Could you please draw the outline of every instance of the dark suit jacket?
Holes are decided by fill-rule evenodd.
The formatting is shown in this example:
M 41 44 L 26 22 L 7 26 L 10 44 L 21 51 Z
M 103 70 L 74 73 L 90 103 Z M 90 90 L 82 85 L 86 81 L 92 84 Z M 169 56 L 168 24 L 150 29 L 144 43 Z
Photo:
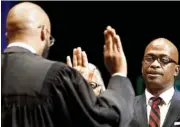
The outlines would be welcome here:
M 147 114 L 146 104 L 146 100 L 145 93 L 143 93 L 143 94 L 136 97 L 134 103 L 134 117 L 132 122 L 131 123 L 131 127 L 148 127 Z M 175 92 L 172 98 L 171 104 L 170 106 L 164 122 L 163 127 L 180 127 L 180 125 L 178 126 L 174 126 L 174 122 L 180 122 L 180 92 L 176 91 Z
M 98 97 L 96 97 L 91 87 L 81 75 L 80 73 L 64 64 L 59 62 L 50 61 L 43 58 L 35 54 L 33 54 L 27 50 L 19 47 L 13 47 L 6 49 L 5 53 L 3 53 L 1 57 L 2 77 L 2 89 L 1 87 L 2 92 L 1 119 L 2 127 L 126 127 L 131 120 L 133 115 L 132 113 L 133 108 L 132 108 L 134 97 L 134 92 L 131 84 L 128 78 L 123 77 L 119 76 L 112 77 L 109 82 L 108 89 Z

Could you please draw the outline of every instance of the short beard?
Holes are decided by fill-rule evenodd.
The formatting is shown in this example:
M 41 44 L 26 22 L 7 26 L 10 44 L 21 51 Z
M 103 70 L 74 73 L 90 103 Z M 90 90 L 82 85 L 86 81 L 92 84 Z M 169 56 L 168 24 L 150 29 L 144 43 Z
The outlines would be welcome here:
M 46 40 L 46 44 L 43 51 L 42 56 L 42 57 L 47 58 L 48 57 L 50 48 L 48 46 L 48 42 L 49 44 L 48 40 Z

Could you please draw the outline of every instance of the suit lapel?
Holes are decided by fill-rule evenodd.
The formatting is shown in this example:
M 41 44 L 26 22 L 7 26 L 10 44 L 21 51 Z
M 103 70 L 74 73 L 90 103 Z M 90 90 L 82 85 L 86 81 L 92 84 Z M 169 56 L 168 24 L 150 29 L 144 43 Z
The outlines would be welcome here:
M 140 126 L 141 127 L 147 127 L 148 125 L 147 117 L 146 102 L 145 94 L 141 94 L 143 95 L 140 95 L 137 103 L 137 107 L 135 108 L 137 108 L 136 113 L 136 115 L 138 119 L 137 119 Z
M 180 92 L 176 91 L 175 92 L 172 99 L 171 104 L 170 106 L 164 122 L 163 127 L 171 127 L 179 116 L 180 116 Z

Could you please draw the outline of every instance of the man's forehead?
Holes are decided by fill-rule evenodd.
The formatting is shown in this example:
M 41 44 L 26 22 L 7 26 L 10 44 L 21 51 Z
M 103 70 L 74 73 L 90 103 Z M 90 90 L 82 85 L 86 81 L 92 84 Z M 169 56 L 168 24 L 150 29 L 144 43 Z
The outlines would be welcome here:
M 151 43 L 153 44 L 148 45 L 145 51 L 145 54 L 152 54 L 159 55 L 163 54 L 164 55 L 168 55 L 168 56 L 172 54 L 172 48 L 169 46 L 164 44 L 163 46 L 160 42 L 160 44 L 155 43 Z
M 148 44 L 148 46 L 146 47 L 144 55 L 150 54 L 159 55 L 166 55 L 173 59 L 178 63 L 179 56 L 178 55 L 178 51 L 176 47 L 173 43 L 166 39 L 163 38 L 159 38 L 155 40 Z

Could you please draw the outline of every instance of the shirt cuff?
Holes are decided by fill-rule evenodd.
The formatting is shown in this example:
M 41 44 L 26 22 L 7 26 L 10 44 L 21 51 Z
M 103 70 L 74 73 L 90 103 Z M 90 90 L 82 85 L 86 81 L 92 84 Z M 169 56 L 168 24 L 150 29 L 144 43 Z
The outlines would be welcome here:
M 122 73 L 118 72 L 119 73 L 115 73 L 111 76 L 113 77 L 114 76 L 118 76 L 116 75 L 120 76 L 127 77 L 127 74 Z

